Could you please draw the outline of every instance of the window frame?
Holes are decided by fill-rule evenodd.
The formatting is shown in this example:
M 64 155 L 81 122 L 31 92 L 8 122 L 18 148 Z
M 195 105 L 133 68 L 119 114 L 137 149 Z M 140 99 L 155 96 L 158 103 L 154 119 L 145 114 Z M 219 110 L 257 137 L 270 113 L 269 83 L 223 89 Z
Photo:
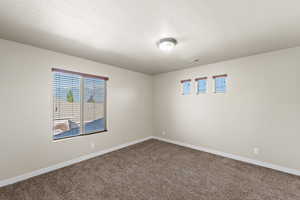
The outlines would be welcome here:
M 217 94 L 223 94 L 227 93 L 227 87 L 228 89 L 227 84 L 227 79 L 228 75 L 226 74 L 220 74 L 222 75 L 217 75 L 213 76 L 214 82 L 214 93 Z M 224 78 L 225 80 L 225 90 L 223 91 L 217 91 L 217 86 L 216 82 L 217 78 Z
M 184 96 L 191 95 L 192 93 L 192 79 L 184 79 L 186 80 L 182 80 L 180 81 L 181 85 L 181 90 L 182 90 L 181 94 Z M 185 82 L 189 82 L 190 84 L 190 90 L 188 94 L 185 94 L 184 91 L 184 84 Z
M 206 80 L 209 78 L 205 77 L 200 77 L 195 79 L 196 83 L 196 87 L 197 95 L 200 94 L 206 94 L 207 92 L 207 85 L 208 81 Z M 206 82 L 206 86 L 205 84 L 206 88 L 205 86 L 205 91 L 199 92 L 198 88 L 199 90 L 199 81 L 201 80 L 205 80 Z
M 80 132 L 78 135 L 74 135 L 61 138 L 54 138 L 53 125 L 54 127 L 54 107 L 55 103 L 54 100 L 53 79 L 53 75 L 52 77 L 52 81 L 51 85 L 52 89 L 52 97 L 51 101 L 52 103 L 51 130 L 51 136 L 53 141 L 57 141 L 71 138 L 75 137 L 91 135 L 106 132 L 108 131 L 107 124 L 107 81 L 110 79 L 107 77 L 84 73 L 56 68 L 52 68 L 51 71 L 52 76 L 54 72 L 59 72 L 69 74 L 79 75 L 80 77 L 80 128 Z M 84 110 L 84 78 L 92 78 L 104 80 L 104 103 L 103 101 L 104 107 L 104 125 L 105 129 L 104 130 L 85 133 Z

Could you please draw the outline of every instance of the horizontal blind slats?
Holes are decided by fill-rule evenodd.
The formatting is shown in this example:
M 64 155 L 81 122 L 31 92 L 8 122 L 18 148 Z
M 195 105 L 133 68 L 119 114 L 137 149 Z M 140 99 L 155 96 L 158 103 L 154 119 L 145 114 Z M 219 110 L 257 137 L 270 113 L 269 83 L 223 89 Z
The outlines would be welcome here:
M 81 93 L 80 88 L 80 84 L 81 80 L 80 76 L 71 74 L 67 74 L 60 72 L 53 72 L 53 80 L 52 84 L 53 88 L 53 102 L 54 106 L 53 125 L 54 138 L 62 137 L 68 133 L 76 134 L 80 134 L 79 128 L 80 124 L 80 111 L 81 113 L 80 104 L 80 95 Z

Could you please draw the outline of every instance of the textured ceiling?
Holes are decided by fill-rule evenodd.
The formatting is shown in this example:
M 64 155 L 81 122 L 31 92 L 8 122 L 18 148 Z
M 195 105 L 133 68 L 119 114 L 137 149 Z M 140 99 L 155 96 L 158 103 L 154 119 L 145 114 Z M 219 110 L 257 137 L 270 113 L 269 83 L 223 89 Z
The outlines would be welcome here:
M 2 38 L 85 58 L 149 74 L 155 74 L 245 56 L 280 49 L 292 47 L 300 45 L 300 0 L 228 0 L 224 1 L 214 0 L 132 0 L 123 1 L 103 0 L 92 0 L 86 1 L 78 0 L 0 0 L 0 37 Z M 171 53 L 162 52 L 156 47 L 156 43 L 161 37 L 176 37 L 179 43 Z M 199 59 L 199 63 L 193 63 L 194 59 Z

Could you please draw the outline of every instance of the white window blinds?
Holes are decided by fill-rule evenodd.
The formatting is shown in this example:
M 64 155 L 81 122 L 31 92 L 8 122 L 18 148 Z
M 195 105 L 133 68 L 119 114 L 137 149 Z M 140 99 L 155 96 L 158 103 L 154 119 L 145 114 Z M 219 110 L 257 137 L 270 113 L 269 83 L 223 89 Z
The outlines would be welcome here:
M 105 111 L 105 80 L 98 79 L 92 78 L 85 78 L 84 81 L 84 119 L 85 133 L 91 133 L 105 130 L 105 115 L 104 117 Z
M 59 139 L 105 131 L 106 129 L 106 84 L 107 78 L 67 71 L 63 70 L 53 69 L 53 139 Z

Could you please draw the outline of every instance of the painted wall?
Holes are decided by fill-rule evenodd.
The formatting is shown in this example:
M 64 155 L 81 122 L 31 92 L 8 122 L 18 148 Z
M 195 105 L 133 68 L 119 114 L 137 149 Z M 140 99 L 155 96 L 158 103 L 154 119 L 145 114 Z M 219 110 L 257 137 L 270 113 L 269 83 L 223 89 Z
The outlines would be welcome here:
M 6 179 L 105 149 L 135 140 L 144 138 L 153 134 L 157 136 L 251 158 L 300 170 L 300 161 L 299 157 L 300 147 L 299 143 L 300 139 L 300 94 L 299 90 L 300 80 L 300 48 L 295 48 L 228 61 L 184 70 L 161 74 L 153 77 L 123 69 L 17 43 L 4 40 L 0 40 L 0 109 L 1 113 L 0 118 L 1 129 L 0 136 L 0 180 Z M 51 95 L 52 67 L 105 76 L 109 76 L 108 87 L 108 132 L 104 133 L 55 141 L 52 141 L 51 124 L 51 112 L 52 108 Z M 182 97 L 180 79 L 195 78 L 208 75 L 208 93 L 197 95 L 194 87 L 192 95 Z M 214 94 L 212 75 L 228 73 L 228 92 L 224 94 Z M 252 152 L 255 147 L 260 148 L 260 154 L 256 155 Z M 90 147 L 93 142 L 96 148 Z M 165 135 L 160 134 L 165 131 Z
M 152 135 L 152 77 L 144 74 L 133 72 L 119 68 L 53 52 L 4 40 L 0 40 L 0 92 L 1 96 L 0 101 L 0 109 L 1 113 L 0 118 L 1 129 L 0 134 L 0 180 L 9 178 L 76 158 L 80 156 L 95 152 L 146 137 Z M 52 141 L 51 124 L 51 116 L 52 106 L 51 97 L 52 67 L 53 67 L 110 77 L 108 82 L 107 111 L 108 132 L 104 133 L 66 139 L 58 141 Z M 95 148 L 91 149 L 91 143 L 95 143 Z
M 292 48 L 284 50 L 253 56 L 238 59 L 184 70 L 161 74 L 154 77 L 154 119 L 155 135 L 169 139 L 209 148 L 283 166 L 300 170 L 300 161 L 299 157 L 300 147 L 300 88 L 300 48 Z M 208 75 L 208 93 L 196 95 L 196 88 L 193 89 L 193 94 L 189 96 L 182 96 L 180 80 L 199 77 Z M 228 92 L 224 94 L 214 94 L 212 75 L 228 74 Z M 261 152 L 257 155 L 253 152 L 256 146 Z M 163 130 L 166 134 L 162 135 Z

